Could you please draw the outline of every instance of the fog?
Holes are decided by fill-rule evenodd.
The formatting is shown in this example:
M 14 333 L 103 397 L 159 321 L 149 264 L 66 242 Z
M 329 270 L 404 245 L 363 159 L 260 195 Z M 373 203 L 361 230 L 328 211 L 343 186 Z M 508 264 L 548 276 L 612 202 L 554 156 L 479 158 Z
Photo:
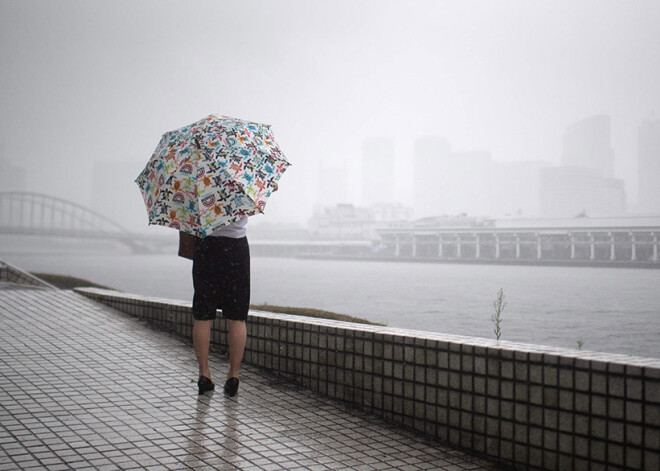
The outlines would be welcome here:
M 660 203 L 639 201 L 638 136 L 640 126 L 660 109 L 660 4 L 656 1 L 369 1 L 97 1 L 1 0 L 0 5 L 0 191 L 32 191 L 56 196 L 99 210 L 131 230 L 146 230 L 146 214 L 135 180 L 164 133 L 215 112 L 270 124 L 292 167 L 284 174 L 279 191 L 271 200 L 261 221 L 307 224 L 315 206 L 351 203 L 397 202 L 415 209 L 414 216 L 467 213 L 478 216 L 543 216 L 543 201 L 528 202 L 536 187 L 520 190 L 529 173 L 552 166 L 547 178 L 563 182 L 562 165 L 584 165 L 584 159 L 569 157 L 575 145 L 571 129 L 600 115 L 605 145 L 611 148 L 611 167 L 603 170 L 608 190 L 625 192 L 624 213 L 660 212 Z M 420 187 L 439 186 L 429 209 L 420 207 Z M 383 155 L 384 168 L 374 169 L 372 150 Z M 430 149 L 429 166 L 420 168 L 425 147 Z

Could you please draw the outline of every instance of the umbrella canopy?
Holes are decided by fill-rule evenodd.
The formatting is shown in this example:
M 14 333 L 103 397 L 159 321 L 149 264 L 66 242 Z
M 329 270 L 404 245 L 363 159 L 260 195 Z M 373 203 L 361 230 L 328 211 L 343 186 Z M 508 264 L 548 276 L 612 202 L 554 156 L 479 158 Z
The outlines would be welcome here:
M 140 188 L 148 213 L 149 224 L 168 226 L 204 238 L 216 229 L 248 216 L 263 212 L 274 185 L 290 164 L 286 159 L 274 139 L 269 125 L 216 115 L 211 115 L 192 124 L 164 134 L 150 160 L 135 181 Z

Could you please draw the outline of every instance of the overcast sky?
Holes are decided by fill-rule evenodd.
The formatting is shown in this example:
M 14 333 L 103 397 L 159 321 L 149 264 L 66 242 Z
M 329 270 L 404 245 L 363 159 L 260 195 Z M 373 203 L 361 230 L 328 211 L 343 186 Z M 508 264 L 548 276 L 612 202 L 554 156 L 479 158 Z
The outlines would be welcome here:
M 424 135 L 445 136 L 456 150 L 491 150 L 495 160 L 545 160 L 559 163 L 562 133 L 568 124 L 595 114 L 611 114 L 617 176 L 635 185 L 636 133 L 641 120 L 660 110 L 660 4 L 657 0 L 537 1 L 519 0 L 383 1 L 223 1 L 123 0 L 102 1 L 0 0 L 0 157 L 29 172 L 28 189 L 67 198 L 83 204 L 93 200 L 92 170 L 94 162 L 114 162 L 127 167 L 127 175 L 137 176 L 158 143 L 161 134 L 214 112 L 272 124 L 275 134 L 293 166 L 282 179 L 281 191 L 268 205 L 269 218 L 306 222 L 317 194 L 315 188 L 320 167 L 347 166 L 351 196 L 359 203 L 361 143 L 366 137 L 393 136 L 400 193 L 410 195 L 414 138 Z

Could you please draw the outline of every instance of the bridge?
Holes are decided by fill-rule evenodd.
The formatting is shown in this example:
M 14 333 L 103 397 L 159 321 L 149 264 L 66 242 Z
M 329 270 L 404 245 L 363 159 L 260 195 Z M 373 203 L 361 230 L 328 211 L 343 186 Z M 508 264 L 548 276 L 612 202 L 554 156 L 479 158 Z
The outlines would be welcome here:
M 28 192 L 0 192 L 0 234 L 9 235 L 16 235 L 115 240 L 127 246 L 135 253 L 150 253 L 156 251 L 159 245 L 171 245 L 172 241 L 149 235 L 135 233 L 128 230 L 118 223 L 103 215 L 83 206 L 61 198 L 43 194 Z

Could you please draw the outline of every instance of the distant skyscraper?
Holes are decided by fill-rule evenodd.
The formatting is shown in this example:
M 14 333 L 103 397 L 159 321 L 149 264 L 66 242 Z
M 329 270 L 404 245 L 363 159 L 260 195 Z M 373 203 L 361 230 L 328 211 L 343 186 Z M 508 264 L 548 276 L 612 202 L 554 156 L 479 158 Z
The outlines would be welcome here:
M 542 216 L 551 217 L 573 217 L 583 214 L 587 216 L 620 216 L 626 214 L 626 197 L 623 179 L 614 179 L 614 153 L 611 146 L 610 116 L 598 115 L 587 118 L 567 127 L 563 140 L 561 166 L 541 169 L 540 192 L 540 211 Z
M 444 170 L 447 174 L 444 185 L 445 202 L 439 203 L 445 207 L 448 214 L 456 215 L 464 213 L 471 216 L 492 216 L 493 208 L 493 168 L 494 164 L 491 153 L 487 151 L 464 151 L 453 153 L 449 163 Z
M 639 207 L 642 212 L 660 214 L 660 119 L 645 119 L 639 129 L 638 136 L 638 160 L 639 182 Z
M 558 166 L 558 167 L 541 168 L 540 189 L 540 211 L 542 216 L 549 217 L 575 217 L 582 214 L 590 217 L 607 216 L 620 216 L 625 214 L 626 206 L 626 200 L 623 179 L 603 178 L 600 170 L 592 167 Z
M 562 166 L 571 166 L 586 167 L 600 170 L 605 178 L 614 178 L 614 154 L 611 144 L 611 132 L 610 117 L 606 115 L 597 115 L 582 120 L 567 127 L 564 135 L 561 162 Z
M 419 137 L 415 142 L 414 153 L 414 214 L 417 218 L 442 215 L 444 209 L 441 204 L 445 190 L 442 185 L 446 183 L 446 172 L 442 170 L 446 168 L 452 153 L 450 144 L 446 139 L 435 136 Z
M 348 173 L 345 166 L 330 167 L 322 166 L 319 171 L 317 190 L 317 205 L 325 207 L 334 206 L 338 204 L 349 202 L 348 191 Z
M 492 192 L 492 217 L 513 217 L 517 216 L 528 217 L 537 217 L 540 213 L 540 177 L 541 169 L 552 166 L 551 162 L 537 161 L 515 161 L 511 162 L 494 162 L 491 186 Z
M 424 137 L 417 140 L 415 146 L 415 202 L 414 213 L 417 218 L 450 215 L 459 215 L 464 213 L 474 216 L 489 216 L 492 210 L 491 186 L 492 182 L 493 164 L 490 152 L 482 151 L 453 152 L 447 140 L 437 137 Z
M 380 137 L 365 140 L 362 147 L 362 206 L 369 206 L 378 203 L 388 203 L 396 201 L 397 199 L 394 193 L 394 148 L 393 141 L 389 138 Z

